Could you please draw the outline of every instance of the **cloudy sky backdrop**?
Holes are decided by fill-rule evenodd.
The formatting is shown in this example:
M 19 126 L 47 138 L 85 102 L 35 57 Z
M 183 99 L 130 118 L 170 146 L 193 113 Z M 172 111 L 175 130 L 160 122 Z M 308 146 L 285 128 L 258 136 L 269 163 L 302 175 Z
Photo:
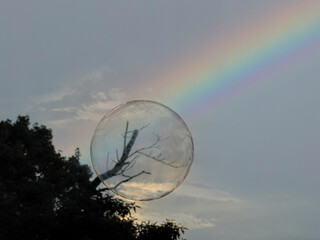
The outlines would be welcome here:
M 20 114 L 29 114 L 32 122 L 38 122 L 52 128 L 55 146 L 68 156 L 79 146 L 82 153 L 82 162 L 90 165 L 89 146 L 94 129 L 105 113 L 119 104 L 132 99 L 149 99 L 161 102 L 174 109 L 185 120 L 194 138 L 195 148 L 194 162 L 186 181 L 175 192 L 160 200 L 141 203 L 142 209 L 138 213 L 138 218 L 158 221 L 167 218 L 173 218 L 190 229 L 186 234 L 187 239 L 246 240 L 314 240 L 319 239 L 320 205 L 320 158 L 320 104 L 320 33 L 320 1 L 304 0 L 258 1 L 254 0 L 198 1 L 35 1 L 11 1 L 0 1 L 0 119 L 14 119 Z M 213 79 L 204 81 L 200 73 L 208 71 L 218 65 L 224 66 L 224 76 L 240 66 L 231 79 L 225 81 L 224 89 L 211 88 Z M 251 55 L 259 59 L 260 49 L 262 55 L 270 52 L 269 61 L 261 61 L 258 72 L 254 72 L 254 64 L 242 66 Z M 282 33 L 285 40 L 279 49 L 263 41 L 272 35 L 276 37 Z M 239 51 L 234 65 L 230 63 L 235 50 Z M 246 66 L 252 70 L 251 74 L 243 75 Z

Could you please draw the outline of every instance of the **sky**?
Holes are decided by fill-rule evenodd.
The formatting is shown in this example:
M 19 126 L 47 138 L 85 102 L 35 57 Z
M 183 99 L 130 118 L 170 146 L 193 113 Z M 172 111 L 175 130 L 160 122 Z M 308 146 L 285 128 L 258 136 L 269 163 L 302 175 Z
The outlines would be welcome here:
M 82 154 L 81 163 L 91 165 L 89 150 L 93 132 L 99 121 L 109 110 L 126 101 L 141 99 L 157 101 L 171 108 L 181 116 L 188 126 L 194 140 L 194 160 L 188 176 L 179 188 L 164 198 L 148 202 L 137 203 L 142 207 L 136 215 L 141 220 L 163 221 L 167 218 L 173 219 L 189 228 L 185 235 L 186 239 L 247 240 L 317 240 L 320 235 L 320 191 L 319 187 L 320 151 L 320 93 L 320 2 L 309 0 L 261 0 L 139 1 L 33 1 L 0 1 L 0 120 L 15 119 L 19 115 L 29 115 L 32 122 L 42 123 L 53 130 L 54 144 L 65 156 L 70 156 L 78 146 Z

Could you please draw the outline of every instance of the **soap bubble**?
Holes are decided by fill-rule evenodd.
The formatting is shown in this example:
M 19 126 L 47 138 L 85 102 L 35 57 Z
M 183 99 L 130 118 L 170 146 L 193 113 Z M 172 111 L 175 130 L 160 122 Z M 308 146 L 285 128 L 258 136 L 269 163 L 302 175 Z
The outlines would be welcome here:
M 104 116 L 96 128 L 91 141 L 91 160 L 96 173 L 105 186 L 116 194 L 128 199 L 135 200 L 146 201 L 160 198 L 170 193 L 174 190 L 183 182 L 189 171 L 193 161 L 193 142 L 191 134 L 182 118 L 172 110 L 165 106 L 156 102 L 144 100 L 137 100 L 128 102 L 117 107 L 112 110 Z

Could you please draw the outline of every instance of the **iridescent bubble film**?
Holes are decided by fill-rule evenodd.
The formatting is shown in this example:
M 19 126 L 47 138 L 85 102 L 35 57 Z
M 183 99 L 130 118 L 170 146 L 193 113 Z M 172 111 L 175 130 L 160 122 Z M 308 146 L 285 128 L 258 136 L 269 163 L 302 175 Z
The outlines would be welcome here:
M 142 100 L 137 101 L 131 101 L 117 107 L 105 115 L 97 126 L 91 141 L 91 158 L 94 169 L 104 185 L 115 193 L 127 199 L 145 201 L 161 198 L 174 190 L 183 182 L 189 171 L 193 161 L 193 142 L 191 134 L 182 118 L 171 109 L 157 102 Z

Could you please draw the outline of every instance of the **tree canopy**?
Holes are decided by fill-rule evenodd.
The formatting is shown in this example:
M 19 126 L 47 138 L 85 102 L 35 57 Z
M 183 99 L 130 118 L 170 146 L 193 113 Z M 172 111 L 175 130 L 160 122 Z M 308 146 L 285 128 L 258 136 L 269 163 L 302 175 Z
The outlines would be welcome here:
M 63 157 L 60 152 L 55 150 L 52 141 L 52 131 L 43 125 L 35 124 L 30 126 L 29 116 L 18 116 L 16 123 L 9 120 L 0 122 L 0 239 L 65 239 L 65 238 L 82 240 L 107 239 L 135 239 L 139 240 L 152 239 L 172 240 L 181 239 L 186 228 L 177 224 L 169 219 L 161 224 L 148 222 L 138 223 L 133 214 L 138 206 L 133 203 L 129 203 L 113 197 L 95 187 L 90 180 L 92 176 L 90 169 L 87 165 L 83 165 L 79 162 L 80 152 L 78 148 L 72 157 Z

